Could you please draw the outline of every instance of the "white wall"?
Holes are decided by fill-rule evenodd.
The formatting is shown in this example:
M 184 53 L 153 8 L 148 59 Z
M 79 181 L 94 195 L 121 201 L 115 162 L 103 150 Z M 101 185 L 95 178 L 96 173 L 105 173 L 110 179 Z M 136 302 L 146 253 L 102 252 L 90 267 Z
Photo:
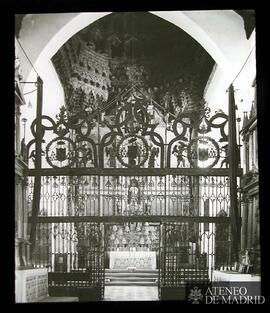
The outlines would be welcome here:
M 234 87 L 235 91 L 235 99 L 238 110 L 236 113 L 236 116 L 243 117 L 243 112 L 250 110 L 254 95 L 254 91 L 251 86 L 256 76 L 256 60 L 255 37 L 255 30 L 247 42 L 247 49 L 245 54 L 246 56 L 238 66 L 239 70 L 234 77 L 229 76 L 218 66 L 213 76 L 205 93 L 205 99 L 208 103 L 210 107 L 214 109 L 218 108 L 222 109 L 226 113 L 228 113 L 228 95 L 226 91 L 231 83 L 233 82 Z

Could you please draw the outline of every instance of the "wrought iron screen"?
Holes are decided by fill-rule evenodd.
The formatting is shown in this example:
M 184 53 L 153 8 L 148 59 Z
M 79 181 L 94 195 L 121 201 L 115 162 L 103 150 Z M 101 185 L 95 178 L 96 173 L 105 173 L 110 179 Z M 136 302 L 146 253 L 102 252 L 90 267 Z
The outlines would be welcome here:
M 143 168 L 151 169 L 156 168 L 162 169 L 167 168 L 221 168 L 224 164 L 228 167 L 228 144 L 227 127 L 228 117 L 222 112 L 217 112 L 210 118 L 209 108 L 202 107 L 200 111 L 194 112 L 185 111 L 176 116 L 167 109 L 159 105 L 134 86 L 124 92 L 105 107 L 99 109 L 91 115 L 86 109 L 74 112 L 62 107 L 55 120 L 48 116 L 41 116 L 41 138 L 37 138 L 37 119 L 32 123 L 31 130 L 34 138 L 27 145 L 29 164 L 29 168 L 34 168 L 36 160 L 35 149 L 36 140 L 41 140 L 42 148 L 42 168 L 69 169 L 89 169 L 98 168 L 103 169 L 126 168 L 132 169 Z
M 201 280 L 211 280 L 211 269 L 230 265 L 230 237 L 229 224 L 231 215 L 230 204 L 230 182 L 228 176 L 228 141 L 227 128 L 228 116 L 221 112 L 216 112 L 211 118 L 209 109 L 204 107 L 198 112 L 181 112 L 176 117 L 166 108 L 161 106 L 134 86 L 127 89 L 106 106 L 89 115 L 87 109 L 74 111 L 62 107 L 55 120 L 48 116 L 43 116 L 32 123 L 31 129 L 34 138 L 27 144 L 28 166 L 28 202 L 31 227 L 37 230 L 34 237 L 35 245 L 33 263 L 37 266 L 50 266 L 52 274 L 50 283 L 53 288 L 58 281 L 60 287 L 83 283 L 93 286 L 98 282 L 104 287 L 104 224 L 113 222 L 122 223 L 133 221 L 162 223 L 159 262 L 160 277 L 159 284 L 166 286 L 175 286 L 194 278 Z M 61 285 L 61 272 L 75 274 Z M 36 155 L 37 144 L 41 145 L 42 155 Z M 78 271 L 87 273 L 82 277 L 76 276 Z
M 36 267 L 47 267 L 49 271 L 49 293 L 52 295 L 78 295 L 77 288 L 84 287 L 98 287 L 102 295 L 104 294 L 104 280 L 105 276 L 104 267 L 105 254 L 104 247 L 104 234 L 103 226 L 99 223 L 87 223 L 83 222 L 67 223 L 41 223 L 37 224 L 36 242 L 33 260 Z
M 138 216 L 167 216 L 190 217 L 229 217 L 230 200 L 229 183 L 229 178 L 225 176 L 194 176 L 180 175 L 146 176 L 99 176 L 95 175 L 91 176 L 74 176 L 41 176 L 40 209 L 38 213 L 38 217 L 64 217 L 60 221 L 72 220 L 72 217 L 96 217 L 117 216 L 121 217 Z M 28 177 L 28 199 L 29 209 L 31 212 L 34 188 L 35 177 Z
M 160 258 L 161 262 L 160 273 L 160 286 L 165 287 L 176 287 L 195 284 L 208 284 L 212 279 L 212 275 L 213 269 L 219 269 L 223 268 L 230 269 L 231 263 L 231 239 L 229 230 L 230 226 L 227 222 L 218 224 L 212 223 L 179 223 L 164 223 L 162 226 L 162 232 L 160 246 Z

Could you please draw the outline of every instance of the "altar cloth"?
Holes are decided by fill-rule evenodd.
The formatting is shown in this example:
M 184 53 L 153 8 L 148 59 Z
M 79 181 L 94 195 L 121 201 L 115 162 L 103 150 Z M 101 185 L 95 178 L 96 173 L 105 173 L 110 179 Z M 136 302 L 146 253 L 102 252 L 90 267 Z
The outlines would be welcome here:
M 137 269 L 149 269 L 153 270 L 156 269 L 156 252 L 152 251 L 111 251 L 110 254 L 110 269 L 127 269 L 130 267 L 134 267 Z

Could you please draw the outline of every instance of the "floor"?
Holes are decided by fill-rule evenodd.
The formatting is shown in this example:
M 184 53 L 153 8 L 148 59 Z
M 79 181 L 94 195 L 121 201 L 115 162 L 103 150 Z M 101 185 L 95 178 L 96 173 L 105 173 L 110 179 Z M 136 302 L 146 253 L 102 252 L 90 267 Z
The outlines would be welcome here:
M 44 302 L 42 303 L 47 302 L 78 302 L 78 297 L 47 297 L 43 299 L 38 302 Z
M 105 290 L 104 301 L 158 301 L 158 286 L 105 286 Z M 78 297 L 48 297 L 39 301 L 40 302 L 78 302 Z
M 104 301 L 158 301 L 158 287 L 156 286 L 105 286 L 105 290 Z

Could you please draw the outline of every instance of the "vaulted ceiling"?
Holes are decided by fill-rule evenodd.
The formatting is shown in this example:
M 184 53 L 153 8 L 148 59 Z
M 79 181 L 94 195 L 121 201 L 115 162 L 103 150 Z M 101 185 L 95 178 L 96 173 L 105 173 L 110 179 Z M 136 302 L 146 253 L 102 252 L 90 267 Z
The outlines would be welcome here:
M 184 110 L 196 110 L 202 101 L 203 92 L 215 63 L 208 53 L 189 35 L 174 25 L 147 12 L 119 12 L 105 16 L 82 30 L 71 38 L 54 56 L 52 60 L 64 89 L 67 107 L 72 111 L 75 107 L 90 106 L 93 111 L 98 106 L 103 105 L 117 96 L 125 88 L 131 85 L 135 85 L 157 102 L 172 112 L 176 114 Z
M 200 106 L 204 90 L 214 65 L 214 61 L 199 44 L 183 31 L 174 25 L 147 12 L 124 12 L 109 14 L 93 23 L 75 35 L 61 47 L 52 59 L 54 65 L 64 89 L 67 108 L 77 103 L 79 106 L 90 105 L 94 110 L 99 104 L 103 104 L 114 98 L 125 86 L 134 84 L 138 85 L 148 93 L 150 97 L 165 106 L 169 106 L 171 112 L 177 112 L 184 108 L 193 110 Z M 243 18 L 247 39 L 255 27 L 254 20 L 254 10 L 234 10 Z M 16 14 L 15 19 L 15 36 L 20 39 L 20 30 L 25 14 Z

